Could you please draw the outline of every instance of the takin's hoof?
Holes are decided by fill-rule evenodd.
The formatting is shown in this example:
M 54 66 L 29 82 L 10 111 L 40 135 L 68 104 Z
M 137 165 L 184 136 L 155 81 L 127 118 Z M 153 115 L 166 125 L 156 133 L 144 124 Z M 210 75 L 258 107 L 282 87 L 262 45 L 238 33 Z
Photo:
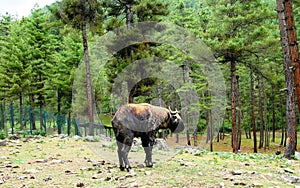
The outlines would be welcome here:
M 123 166 L 121 166 L 119 167 L 120 171 L 124 171 L 125 169 L 125 167 Z
M 148 161 L 145 161 L 146 167 L 152 168 L 153 167 L 153 163 Z
M 120 168 L 120 171 L 125 171 L 125 168 L 128 173 L 131 169 L 131 167 L 127 165 L 125 167 L 123 166 L 118 167 Z
M 128 173 L 131 169 L 131 167 L 129 166 L 124 167 L 126 168 L 126 169 Z

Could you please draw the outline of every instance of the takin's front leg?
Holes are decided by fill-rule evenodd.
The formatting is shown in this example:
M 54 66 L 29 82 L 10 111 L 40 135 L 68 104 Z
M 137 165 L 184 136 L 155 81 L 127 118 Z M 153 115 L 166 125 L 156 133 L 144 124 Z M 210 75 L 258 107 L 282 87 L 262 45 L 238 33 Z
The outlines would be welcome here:
M 152 150 L 154 143 L 155 138 L 153 139 L 154 138 L 150 138 L 147 136 L 143 137 L 142 138 L 142 145 L 144 149 L 146 156 L 145 161 L 146 167 L 153 167 L 152 158 Z

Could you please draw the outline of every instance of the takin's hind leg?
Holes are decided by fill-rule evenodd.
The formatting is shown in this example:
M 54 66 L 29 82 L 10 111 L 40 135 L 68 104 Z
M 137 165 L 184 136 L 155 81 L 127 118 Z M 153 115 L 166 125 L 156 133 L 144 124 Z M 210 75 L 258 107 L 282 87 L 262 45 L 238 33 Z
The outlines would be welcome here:
M 154 147 L 151 146 L 147 146 L 149 147 L 144 147 L 144 150 L 146 154 L 146 158 L 145 161 L 146 167 L 153 167 L 152 158 L 152 148 Z
M 118 154 L 119 164 L 120 166 L 119 167 L 121 171 L 124 171 L 125 169 L 125 164 L 123 158 L 124 158 L 123 155 L 124 155 L 122 151 L 122 146 L 123 144 L 118 141 L 117 140 L 118 151 L 117 149 Z
M 152 159 L 152 150 L 154 142 L 153 144 L 152 141 L 148 138 L 150 137 L 146 136 L 141 138 L 142 140 L 142 145 L 144 149 L 146 156 L 145 161 L 146 167 L 151 167 L 153 166 Z

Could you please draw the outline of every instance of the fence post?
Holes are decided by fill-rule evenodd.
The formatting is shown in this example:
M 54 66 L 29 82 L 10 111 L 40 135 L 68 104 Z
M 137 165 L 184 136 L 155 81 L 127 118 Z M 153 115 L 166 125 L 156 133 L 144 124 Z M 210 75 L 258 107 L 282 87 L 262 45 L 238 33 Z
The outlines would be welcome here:
M 67 121 L 67 133 L 69 137 L 71 133 L 71 114 L 69 111 Z
M 44 122 L 44 126 L 45 134 L 47 134 L 46 123 L 47 116 L 46 118 L 47 115 L 45 111 L 44 112 L 44 117 L 43 115 Z
M 29 114 L 30 128 L 30 133 L 32 136 L 32 129 L 33 120 L 33 116 L 32 112 L 33 114 L 32 109 L 30 106 L 29 110 Z
M 4 130 L 5 126 L 5 117 L 6 119 L 5 114 L 4 104 L 1 102 L 0 105 L 0 114 L 1 112 L 0 117 L 1 118 L 0 125 L 0 130 Z
M 14 134 L 14 111 L 13 104 L 11 101 L 10 105 L 10 109 L 11 123 L 11 134 Z
M 75 119 L 73 119 L 73 120 L 75 127 L 75 135 L 81 136 L 79 134 L 78 125 Z

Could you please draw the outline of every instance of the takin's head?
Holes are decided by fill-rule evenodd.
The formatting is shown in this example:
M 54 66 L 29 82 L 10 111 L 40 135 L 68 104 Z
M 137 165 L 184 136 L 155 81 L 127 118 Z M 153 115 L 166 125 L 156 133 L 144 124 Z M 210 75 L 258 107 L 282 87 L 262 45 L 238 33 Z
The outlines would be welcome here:
M 178 133 L 183 131 L 185 127 L 184 126 L 183 120 L 181 118 L 179 114 L 179 110 L 178 112 L 177 109 L 174 111 L 171 110 L 169 106 L 169 108 L 170 116 L 168 124 L 168 128 L 174 133 Z

